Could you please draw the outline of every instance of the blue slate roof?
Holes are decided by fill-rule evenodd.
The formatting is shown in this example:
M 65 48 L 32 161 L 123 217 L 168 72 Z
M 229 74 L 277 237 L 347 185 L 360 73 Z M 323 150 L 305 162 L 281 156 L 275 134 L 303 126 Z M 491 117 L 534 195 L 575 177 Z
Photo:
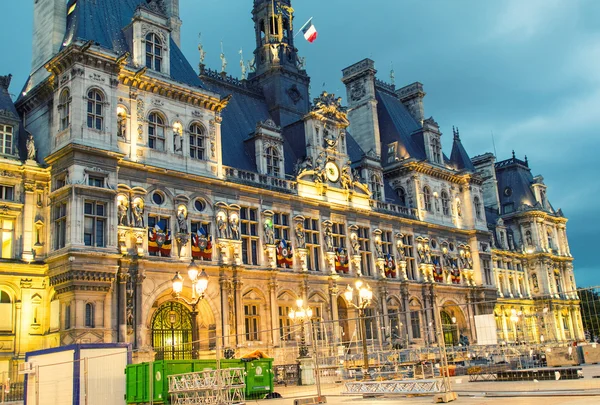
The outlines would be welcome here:
M 455 132 L 454 137 L 453 146 L 450 159 L 449 164 L 458 170 L 467 170 L 474 173 L 476 170 L 459 137 L 458 132 Z
M 64 42 L 69 43 L 76 40 L 87 41 L 91 40 L 100 46 L 113 51 L 120 55 L 126 52 L 132 53 L 124 33 L 123 29 L 132 22 L 132 18 L 138 6 L 146 4 L 146 0 L 69 0 L 68 9 L 76 2 L 77 4 L 74 11 L 67 17 L 67 28 Z M 202 82 L 177 45 L 171 40 L 169 45 L 170 53 L 170 64 L 171 78 L 175 81 L 195 87 L 203 88 Z
M 420 160 L 426 159 L 425 149 L 413 139 L 412 134 L 422 128 L 419 124 L 395 95 L 376 89 L 376 98 L 378 102 L 377 108 L 382 146 L 382 163 L 388 162 L 387 153 L 387 145 L 394 142 L 398 142 L 398 155 L 402 158 L 414 158 Z
M 513 203 L 515 212 L 523 203 L 534 207 L 537 202 L 531 187 L 533 183 L 533 177 L 529 168 L 524 162 L 514 158 L 496 163 L 495 167 L 498 184 L 498 190 L 501 207 L 507 204 Z

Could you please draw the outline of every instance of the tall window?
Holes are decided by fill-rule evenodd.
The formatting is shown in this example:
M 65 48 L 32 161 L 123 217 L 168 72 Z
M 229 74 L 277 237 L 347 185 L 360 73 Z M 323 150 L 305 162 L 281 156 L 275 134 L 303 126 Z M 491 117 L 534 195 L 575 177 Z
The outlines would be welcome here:
M 387 255 L 388 253 L 393 255 L 393 243 L 392 232 L 390 231 L 383 231 L 381 235 L 382 248 L 382 252 Z
M 486 259 L 485 259 L 481 262 L 483 263 L 484 275 L 485 284 L 488 285 L 492 285 L 491 265 L 491 264 L 490 260 Z
M 12 186 L 0 185 L 0 199 L 10 201 L 14 201 L 14 186 Z
M 1 259 L 9 259 L 13 258 L 13 252 L 14 230 L 14 220 L 5 218 L 0 218 L 0 227 Z
M 381 200 L 382 198 L 382 187 L 383 185 L 380 176 L 376 174 L 371 175 L 370 183 L 370 187 L 372 194 L 372 198 L 375 200 Z
M 404 207 L 408 206 L 407 205 L 406 192 L 404 188 L 403 187 L 399 187 L 396 191 L 398 196 L 399 202 L 400 205 Z
M 318 220 L 309 218 L 306 218 L 304 222 L 305 233 L 306 241 L 306 247 L 308 251 L 308 256 L 307 260 L 308 270 L 316 271 L 320 271 L 320 242 L 319 227 Z
M 94 305 L 91 303 L 86 303 L 85 308 L 85 326 L 88 327 L 94 327 Z
M 61 94 L 59 98 L 59 105 L 60 129 L 61 131 L 66 129 L 69 127 L 70 123 L 71 98 L 69 89 L 64 89 Z
M 434 163 L 442 164 L 442 157 L 440 140 L 436 137 L 432 137 L 431 142 L 432 159 Z
M 71 326 L 71 306 L 72 305 L 68 304 L 66 305 L 65 306 L 65 329 L 69 329 Z
M 54 208 L 54 213 L 53 217 L 54 221 L 54 249 L 57 250 L 66 247 L 66 231 L 67 207 L 66 203 L 58 203 Z
M 475 197 L 474 200 L 474 206 L 476 217 L 479 220 L 483 219 L 482 218 L 482 210 L 481 203 L 479 197 Z
M 99 130 L 103 130 L 104 110 L 104 96 L 98 89 L 93 89 L 88 92 L 87 99 L 87 124 L 88 128 Z
M 10 295 L 4 290 L 0 290 L 0 331 L 13 331 L 13 303 Z
M 278 311 L 279 309 L 279 317 L 280 339 L 283 341 L 287 341 L 291 340 L 291 330 L 292 322 L 290 318 L 289 319 L 289 314 L 292 308 L 287 306 L 279 306 Z
M 372 256 L 370 242 L 369 238 L 370 236 L 370 229 L 367 227 L 359 227 L 357 231 L 358 240 L 360 245 L 361 255 L 361 268 L 362 274 L 368 276 L 372 276 Z
M 161 151 L 165 151 L 165 135 L 166 129 L 165 120 L 163 116 L 156 112 L 154 112 L 149 115 L 148 133 L 149 139 L 149 147 Z
M 258 309 L 258 305 L 254 304 L 250 304 L 248 305 L 244 305 L 245 325 L 245 329 L 246 341 L 259 341 L 259 333 L 260 319 Z
M 190 157 L 194 159 L 203 160 L 205 159 L 205 133 L 204 129 L 201 125 L 197 123 L 193 123 L 189 129 L 190 133 L 189 137 L 190 141 Z
M 283 239 L 290 243 L 290 237 L 289 214 L 281 213 L 276 213 L 273 215 L 274 235 L 275 239 L 279 240 Z
M 411 321 L 411 327 L 412 335 L 413 339 L 420 339 L 421 337 L 420 315 L 421 314 L 417 311 L 411 311 L 410 315 Z
M 154 33 L 150 33 L 146 35 L 146 67 L 154 70 L 160 73 L 162 69 L 163 49 L 163 45 L 162 41 L 159 36 Z
M 413 235 L 404 235 L 402 239 L 404 247 L 403 246 L 404 251 L 405 259 L 407 263 L 407 277 L 411 280 L 417 280 L 417 271 L 415 259 L 414 254 L 413 239 Z
M 13 127 L 8 125 L 0 125 L 0 154 L 13 154 Z
M 346 248 L 346 238 L 345 225 L 341 223 L 333 223 L 332 226 L 332 230 L 333 244 L 335 248 L 342 248 L 342 249 Z
M 433 211 L 432 206 L 432 196 L 431 191 L 429 187 L 425 186 L 423 189 L 424 203 L 424 207 L 426 211 L 431 212 Z
M 446 191 L 442 191 L 441 195 L 442 207 L 443 215 L 447 216 L 450 215 L 450 202 L 448 194 Z
M 258 265 L 258 214 L 256 208 L 248 208 L 243 207 L 240 211 L 240 225 L 242 244 L 242 259 L 244 264 L 253 265 Z
M 105 239 L 106 229 L 105 229 L 107 220 L 106 215 L 106 204 L 101 202 L 91 201 L 86 201 L 84 205 L 84 243 L 86 246 L 105 247 L 106 243 Z
M 280 177 L 280 165 L 281 159 L 278 150 L 274 147 L 268 147 L 265 152 L 266 161 L 267 163 L 267 175 L 275 177 Z

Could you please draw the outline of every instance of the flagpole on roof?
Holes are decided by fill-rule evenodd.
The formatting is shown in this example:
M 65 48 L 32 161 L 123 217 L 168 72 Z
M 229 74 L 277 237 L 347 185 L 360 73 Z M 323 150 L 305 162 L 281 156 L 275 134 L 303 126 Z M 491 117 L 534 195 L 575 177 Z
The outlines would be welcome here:
M 294 38 L 300 33 L 301 33 L 304 28 L 312 21 L 313 17 L 310 17 L 308 21 L 300 28 L 294 36 Z

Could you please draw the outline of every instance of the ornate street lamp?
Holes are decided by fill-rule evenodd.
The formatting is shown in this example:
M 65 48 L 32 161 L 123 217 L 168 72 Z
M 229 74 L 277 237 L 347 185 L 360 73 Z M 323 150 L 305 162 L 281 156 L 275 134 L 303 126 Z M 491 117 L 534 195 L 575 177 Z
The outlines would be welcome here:
M 198 316 L 197 306 L 205 296 L 205 292 L 208 286 L 208 276 L 204 269 L 200 270 L 193 260 L 188 267 L 187 273 L 189 278 L 192 283 L 192 300 L 187 299 L 181 295 L 183 288 L 184 279 L 177 271 L 172 281 L 173 297 L 184 302 L 191 307 L 192 345 L 192 358 L 197 360 L 199 351 L 199 341 L 197 322 L 197 314 Z
M 360 279 L 355 282 L 355 286 L 357 293 L 357 303 L 354 302 L 354 289 L 348 285 L 344 295 L 346 301 L 359 311 L 360 324 L 362 339 L 363 361 L 363 380 L 372 380 L 371 376 L 369 372 L 369 363 L 367 346 L 366 329 L 365 309 L 370 305 L 373 297 L 373 293 L 371 289 L 367 284 L 366 287 Z
M 302 299 L 298 299 L 296 302 L 297 308 L 295 309 L 291 309 L 288 315 L 291 320 L 300 323 L 301 327 L 301 335 L 299 351 L 299 358 L 307 358 L 309 350 L 306 344 L 305 333 L 305 322 L 311 320 L 313 313 L 312 308 L 304 308 L 304 303 Z

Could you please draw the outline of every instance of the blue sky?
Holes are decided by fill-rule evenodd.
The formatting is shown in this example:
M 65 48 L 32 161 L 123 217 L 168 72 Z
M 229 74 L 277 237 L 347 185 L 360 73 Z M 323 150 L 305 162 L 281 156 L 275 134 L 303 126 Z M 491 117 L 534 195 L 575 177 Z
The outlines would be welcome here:
M 568 232 L 579 286 L 600 285 L 599 268 L 595 254 L 595 238 L 600 236 L 600 166 L 595 158 L 600 148 L 600 34 L 600 1 L 592 0 L 319 0 L 294 0 L 297 28 L 312 16 L 319 33 L 317 41 L 310 45 L 298 35 L 297 46 L 306 58 L 313 97 L 323 89 L 342 95 L 341 69 L 366 57 L 376 60 L 380 79 L 387 81 L 393 63 L 397 87 L 420 80 L 426 88 L 425 114 L 434 117 L 441 126 L 446 154 L 451 150 L 452 126 L 458 126 L 466 149 L 472 156 L 493 150 L 491 134 L 494 134 L 498 159 L 509 158 L 513 148 L 520 159 L 527 155 L 534 175 L 542 174 L 549 189 L 548 195 L 555 208 L 562 208 L 569 219 Z M 200 31 L 207 54 L 205 63 L 212 68 L 220 68 L 219 54 L 221 40 L 228 59 L 229 74 L 240 75 L 238 51 L 243 48 L 245 59 L 250 59 L 254 46 L 251 0 L 223 0 L 215 1 L 181 0 L 183 51 L 194 67 L 198 62 L 197 42 Z M 17 94 L 31 69 L 32 1 L 3 8 L 0 49 L 0 74 L 13 73 L 11 92 Z

